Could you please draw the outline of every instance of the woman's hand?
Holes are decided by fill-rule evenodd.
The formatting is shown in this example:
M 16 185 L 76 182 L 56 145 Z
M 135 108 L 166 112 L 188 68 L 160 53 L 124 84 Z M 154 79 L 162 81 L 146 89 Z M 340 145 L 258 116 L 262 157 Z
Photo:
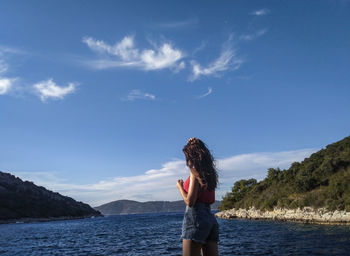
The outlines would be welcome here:
M 184 189 L 183 188 L 183 183 L 184 183 L 182 179 L 179 179 L 177 182 L 176 187 L 177 185 L 178 190 Z

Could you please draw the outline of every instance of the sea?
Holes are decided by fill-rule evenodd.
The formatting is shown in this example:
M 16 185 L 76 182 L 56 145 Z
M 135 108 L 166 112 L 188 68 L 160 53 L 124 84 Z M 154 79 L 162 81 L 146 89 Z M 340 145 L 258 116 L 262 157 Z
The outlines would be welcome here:
M 4 224 L 0 226 L 0 255 L 84 255 L 182 255 L 182 242 L 180 238 L 183 213 L 159 213 L 157 214 L 144 214 L 111 216 L 74 220 L 28 223 Z M 346 255 L 350 255 L 350 226 L 322 225 L 256 220 L 244 220 L 240 219 L 228 220 L 218 219 L 220 230 L 219 255 Z

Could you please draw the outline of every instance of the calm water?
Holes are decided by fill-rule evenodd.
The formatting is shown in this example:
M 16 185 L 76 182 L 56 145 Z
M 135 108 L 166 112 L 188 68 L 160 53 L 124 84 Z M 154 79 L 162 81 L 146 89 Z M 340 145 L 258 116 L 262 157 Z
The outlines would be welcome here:
M 181 255 L 181 245 L 180 236 L 183 213 L 150 214 L 113 216 L 101 218 L 40 223 L 0 225 L 0 255 Z M 219 220 L 221 240 L 219 244 L 220 255 L 350 255 L 350 226 L 332 226 L 310 225 L 265 221 L 231 220 Z

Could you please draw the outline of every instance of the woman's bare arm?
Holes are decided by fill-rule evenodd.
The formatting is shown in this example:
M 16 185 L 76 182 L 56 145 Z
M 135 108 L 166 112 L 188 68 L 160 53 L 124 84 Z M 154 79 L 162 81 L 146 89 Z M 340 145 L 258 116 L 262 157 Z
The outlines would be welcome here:
M 199 188 L 199 183 L 194 174 L 191 171 L 190 178 L 190 182 L 188 192 L 187 194 L 183 187 L 183 182 L 182 180 L 178 180 L 177 184 L 177 188 L 178 188 L 183 199 L 187 206 L 192 207 L 195 203 L 196 202 Z

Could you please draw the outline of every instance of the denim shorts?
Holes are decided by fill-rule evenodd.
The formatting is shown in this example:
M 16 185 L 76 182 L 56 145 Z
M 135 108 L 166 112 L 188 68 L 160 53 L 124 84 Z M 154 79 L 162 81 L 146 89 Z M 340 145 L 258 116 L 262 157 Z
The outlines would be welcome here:
M 205 244 L 209 241 L 213 241 L 218 242 L 219 238 L 219 226 L 215 217 L 211 211 L 210 205 L 198 202 L 192 207 L 186 206 L 186 210 L 184 216 L 182 227 L 182 233 L 181 238 Z

